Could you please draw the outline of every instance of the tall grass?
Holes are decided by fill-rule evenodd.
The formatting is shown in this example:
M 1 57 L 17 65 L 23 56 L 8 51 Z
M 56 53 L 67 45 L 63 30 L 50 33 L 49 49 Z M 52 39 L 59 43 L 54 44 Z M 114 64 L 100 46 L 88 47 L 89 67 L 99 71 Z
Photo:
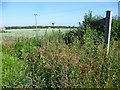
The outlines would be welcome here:
M 106 55 L 106 51 L 103 47 L 103 44 L 101 44 L 95 45 L 93 39 L 91 38 L 95 36 L 95 34 L 91 33 L 91 35 L 88 29 L 88 34 L 87 32 L 84 36 L 85 41 L 86 40 L 82 46 L 77 38 L 74 38 L 75 40 L 73 44 L 66 45 L 63 38 L 64 36 L 62 32 L 54 32 L 54 30 L 52 35 L 47 35 L 47 32 L 44 37 L 40 37 L 38 36 L 31 38 L 17 38 L 15 42 L 4 43 L 2 49 L 3 55 L 3 63 L 2 82 L 2 86 L 11 87 L 31 88 L 32 87 L 41 88 L 39 87 L 48 88 L 65 88 L 69 87 L 76 88 L 116 88 L 120 86 L 119 73 L 119 65 L 120 63 L 118 59 L 118 53 L 117 51 L 118 47 L 118 43 L 117 41 L 113 41 L 111 42 L 110 51 L 108 55 Z
M 118 44 L 120 43 L 118 39 L 119 39 L 119 33 L 117 33 L 118 29 L 117 27 L 119 23 L 115 18 L 112 24 L 112 32 L 115 32 L 111 35 L 110 50 L 108 56 L 106 53 L 106 48 L 104 47 L 104 43 L 103 32 L 98 31 L 98 32 L 95 30 L 101 30 L 103 31 L 104 26 L 93 29 L 92 30 L 89 26 L 92 21 L 97 20 L 96 18 L 92 19 L 92 15 L 90 12 L 89 16 L 85 15 L 85 19 L 83 23 L 83 26 L 79 28 L 76 30 L 65 33 L 64 33 L 60 31 L 52 31 L 51 35 L 46 32 L 45 31 L 45 35 L 40 37 L 39 35 L 34 37 L 27 38 L 23 37 L 10 39 L 14 41 L 8 41 L 7 37 L 4 38 L 2 49 L 2 58 L 3 56 L 2 63 L 2 87 L 21 88 L 71 88 L 69 87 L 76 88 L 119 88 L 120 86 L 120 74 L 119 76 L 120 70 L 120 66 L 119 68 L 120 62 L 118 57 L 119 55 L 119 48 Z
M 2 56 L 1 53 L 3 52 L 0 52 L 0 90 L 2 87 Z

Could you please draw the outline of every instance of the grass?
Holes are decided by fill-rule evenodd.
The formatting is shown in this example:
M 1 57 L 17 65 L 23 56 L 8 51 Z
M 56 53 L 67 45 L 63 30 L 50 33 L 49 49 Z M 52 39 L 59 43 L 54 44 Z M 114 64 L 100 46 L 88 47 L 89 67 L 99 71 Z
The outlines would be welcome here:
M 2 70 L 3 69 L 2 73 L 3 71 L 2 76 L 2 83 L 5 88 L 6 85 L 7 88 L 11 87 L 15 87 L 19 85 L 21 83 L 22 77 L 21 79 L 23 72 L 22 68 L 24 63 L 20 62 L 19 61 L 17 57 L 10 56 L 9 54 L 3 54 L 2 57 L 3 55 L 2 60 L 2 65 L 3 63 L 2 68 L 3 66 Z
M 47 31 L 44 36 L 39 37 L 39 35 L 34 37 L 28 38 L 23 37 L 19 38 L 15 38 L 14 41 L 9 41 L 3 42 L 2 51 L 2 57 L 3 55 L 2 62 L 3 71 L 2 74 L 2 86 L 5 87 L 3 86 L 14 88 L 14 87 L 21 88 L 34 88 L 32 87 L 38 88 L 42 87 L 43 88 L 70 88 L 68 87 L 77 88 L 116 88 L 120 87 L 120 79 L 119 72 L 120 70 L 119 65 L 120 63 L 118 59 L 118 41 L 111 41 L 110 50 L 109 54 L 107 56 L 106 54 L 106 50 L 102 47 L 105 47 L 101 44 L 95 45 L 93 41 L 94 40 L 89 37 L 95 36 L 90 33 L 90 32 L 85 35 L 84 36 L 85 41 L 86 40 L 84 44 L 80 44 L 80 42 L 78 39 L 74 38 L 74 43 L 72 44 L 67 45 L 64 43 L 63 36 L 64 38 L 64 33 L 60 31 L 56 31 L 56 32 L 52 31 L 52 34 L 47 34 Z

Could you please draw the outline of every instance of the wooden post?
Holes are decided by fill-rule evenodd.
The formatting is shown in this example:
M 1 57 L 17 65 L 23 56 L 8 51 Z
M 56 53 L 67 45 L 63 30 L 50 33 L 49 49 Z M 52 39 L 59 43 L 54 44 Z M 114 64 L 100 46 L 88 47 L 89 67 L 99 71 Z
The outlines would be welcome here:
M 110 39 L 111 28 L 112 16 L 112 11 L 106 11 L 106 16 L 105 29 L 104 41 L 105 39 L 104 44 L 105 42 L 105 48 L 107 45 L 107 55 L 109 53 Z

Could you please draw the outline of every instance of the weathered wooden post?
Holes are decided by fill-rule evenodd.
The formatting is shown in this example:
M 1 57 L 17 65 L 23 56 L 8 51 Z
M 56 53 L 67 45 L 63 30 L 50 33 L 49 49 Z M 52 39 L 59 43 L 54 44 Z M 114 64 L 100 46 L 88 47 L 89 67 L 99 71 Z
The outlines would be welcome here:
M 104 44 L 105 48 L 107 47 L 107 55 L 109 53 L 110 39 L 111 28 L 112 16 L 112 11 L 106 11 L 106 18 L 101 19 L 91 23 L 90 27 L 93 28 L 103 25 L 105 25 L 105 29 L 104 38 L 104 42 L 105 46 Z
M 112 16 L 112 11 L 106 11 L 106 15 L 105 26 L 105 31 L 104 38 L 105 48 L 107 45 L 107 55 L 109 53 L 110 39 L 111 28 Z

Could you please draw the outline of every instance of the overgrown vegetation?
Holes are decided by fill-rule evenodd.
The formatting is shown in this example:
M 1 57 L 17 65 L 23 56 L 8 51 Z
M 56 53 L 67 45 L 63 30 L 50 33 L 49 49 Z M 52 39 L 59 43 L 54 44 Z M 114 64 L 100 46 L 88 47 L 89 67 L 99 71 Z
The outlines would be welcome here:
M 50 35 L 46 33 L 44 36 L 40 37 L 38 36 L 30 38 L 16 38 L 15 41 L 5 41 L 3 42 L 2 51 L 2 56 L 3 60 L 2 61 L 3 65 L 2 80 L 2 86 L 4 87 L 21 88 L 71 88 L 69 87 L 76 88 L 116 88 L 120 87 L 120 77 L 119 72 L 120 74 L 120 69 L 119 67 L 120 63 L 118 59 L 118 53 L 119 45 L 118 47 L 119 39 L 119 35 L 117 25 L 118 27 L 120 24 L 117 19 L 113 19 L 112 28 L 112 32 L 114 32 L 111 37 L 112 38 L 111 40 L 110 51 L 108 55 L 106 53 L 106 49 L 102 47 L 104 47 L 104 40 L 103 35 L 100 31 L 99 33 L 96 29 L 101 29 L 105 26 L 103 26 L 95 29 L 91 29 L 89 26 L 89 22 L 86 21 L 92 20 L 90 22 L 94 20 L 92 16 L 91 11 L 89 14 L 85 16 L 85 18 L 83 26 L 78 28 L 77 30 L 71 31 L 65 34 L 60 31 L 54 32 Z M 92 18 L 93 20 L 90 19 Z

